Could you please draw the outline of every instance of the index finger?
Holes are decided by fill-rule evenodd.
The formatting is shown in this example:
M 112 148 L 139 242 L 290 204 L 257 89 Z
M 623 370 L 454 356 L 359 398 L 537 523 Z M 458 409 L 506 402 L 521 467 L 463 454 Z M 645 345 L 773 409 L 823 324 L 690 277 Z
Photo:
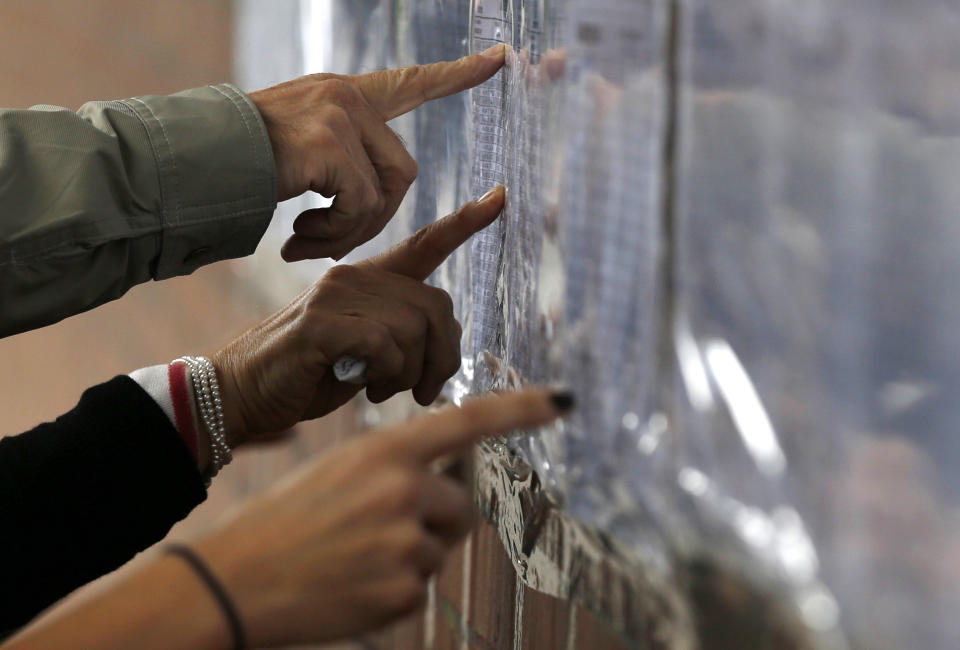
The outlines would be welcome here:
M 503 66 L 505 59 L 505 46 L 497 45 L 484 52 L 464 57 L 455 61 L 412 66 L 394 70 L 378 71 L 354 77 L 353 81 L 371 106 L 387 121 L 391 120 L 416 108 L 427 101 L 448 96 L 476 86 L 492 77 Z
M 458 248 L 476 233 L 491 224 L 503 209 L 505 198 L 505 188 L 499 186 L 479 200 L 465 204 L 456 212 L 425 227 L 387 251 L 361 263 L 392 273 L 406 276 L 423 282 Z
M 569 393 L 560 393 L 541 388 L 531 388 L 519 392 L 490 395 L 470 400 L 459 407 L 447 407 L 427 416 L 410 421 L 384 434 L 387 451 L 392 456 L 399 455 L 418 462 L 428 463 L 435 459 L 464 450 L 484 439 L 517 430 L 545 425 L 557 419 L 572 407 L 573 401 Z

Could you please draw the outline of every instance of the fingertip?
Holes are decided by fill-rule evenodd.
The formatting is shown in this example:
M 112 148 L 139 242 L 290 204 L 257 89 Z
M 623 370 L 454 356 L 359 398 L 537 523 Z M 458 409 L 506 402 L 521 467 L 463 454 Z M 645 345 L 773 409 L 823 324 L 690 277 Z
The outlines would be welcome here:
M 465 206 L 478 223 L 478 229 L 485 227 L 492 223 L 502 212 L 505 206 L 506 194 L 506 188 L 502 185 L 498 185 L 478 200 L 474 202 L 472 211 L 469 208 L 470 204 Z
M 506 50 L 506 46 L 503 42 L 490 47 L 478 55 L 490 61 L 502 63 L 505 61 Z
M 570 391 L 537 387 L 529 387 L 522 390 L 503 393 L 493 396 L 479 398 L 474 408 L 497 408 L 513 420 L 516 427 L 541 426 L 568 415 L 575 405 L 575 398 Z
M 380 404 L 388 400 L 394 394 L 390 389 L 383 386 L 367 386 L 366 391 L 366 396 L 369 401 L 374 404 Z
M 304 215 L 306 213 L 302 213 L 293 220 L 292 228 L 294 235 L 307 236 L 310 234 L 309 229 L 308 221 Z
M 302 260 L 303 258 L 297 256 L 291 249 L 292 247 L 289 240 L 283 244 L 280 251 L 280 255 L 284 262 L 289 263 L 297 262 Z
M 340 250 L 334 248 L 334 242 L 321 239 L 308 238 L 301 235 L 294 234 L 284 244 L 281 249 L 281 257 L 288 263 L 312 259 L 332 258 L 338 260 L 349 252 Z
M 574 395 L 571 391 L 563 390 L 553 391 L 550 395 L 550 400 L 556 410 L 562 414 L 565 414 L 573 410 L 575 406 L 575 399 Z
M 308 239 L 325 240 L 342 240 L 356 229 L 361 216 L 346 213 L 334 206 L 326 208 L 316 208 L 305 211 L 298 215 L 293 223 L 293 230 L 295 234 Z
M 414 388 L 413 395 L 415 400 L 420 406 L 427 407 L 433 405 L 439 397 L 442 391 L 445 381 L 438 386 L 418 386 Z
M 558 388 L 535 387 L 531 388 L 526 388 L 518 393 L 522 396 L 527 396 L 542 407 L 547 407 L 542 412 L 551 414 L 554 419 L 565 417 L 576 408 L 576 399 L 573 392 L 564 388 Z
M 493 205 L 498 204 L 503 204 L 506 197 L 506 190 L 505 186 L 501 184 L 496 186 L 485 194 L 480 199 L 476 200 L 478 204 L 489 204 Z
M 480 84 L 488 80 L 492 77 L 506 64 L 507 56 L 507 47 L 503 44 L 497 44 L 481 53 L 462 59 L 463 63 L 467 64 L 467 69 L 472 71 L 470 74 L 474 77 L 470 85 L 475 86 Z

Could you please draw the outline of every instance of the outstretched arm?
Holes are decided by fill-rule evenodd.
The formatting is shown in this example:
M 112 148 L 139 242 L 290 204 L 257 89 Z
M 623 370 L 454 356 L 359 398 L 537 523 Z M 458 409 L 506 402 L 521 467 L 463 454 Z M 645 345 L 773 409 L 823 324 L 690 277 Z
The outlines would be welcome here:
M 0 637 L 23 625 L 42 610 L 80 586 L 121 566 L 137 553 L 162 539 L 172 526 L 206 498 L 206 490 L 194 460 L 160 407 L 130 377 L 119 377 L 86 391 L 74 410 L 25 434 L 0 438 Z
M 0 110 L 0 337 L 47 325 L 117 298 L 135 284 L 187 274 L 207 263 L 252 254 L 269 222 L 276 204 L 276 173 L 267 132 L 253 103 L 236 88 L 223 83 L 172 95 L 85 104 L 78 112 L 43 106 L 27 110 Z
M 278 202 L 311 191 L 335 198 L 332 207 L 301 214 L 282 253 L 287 260 L 341 256 L 379 233 L 395 213 L 417 173 L 417 166 L 386 122 L 424 102 L 467 89 L 491 77 L 505 62 L 502 49 L 453 61 L 353 76 L 312 75 L 246 96 L 228 83 L 171 95 L 87 104 L 77 112 L 55 107 L 36 107 L 30 110 L 0 110 L 0 338 L 46 325 L 120 297 L 135 284 L 187 274 L 208 263 L 253 253 Z
M 77 587 L 116 568 L 161 538 L 206 496 L 201 475 L 210 461 L 211 433 L 196 421 L 196 457 L 169 414 L 133 378 L 121 377 L 87 391 L 75 410 L 30 432 L 0 440 L 0 632 L 16 628 Z M 330 413 L 355 395 L 362 387 L 337 382 L 330 367 L 346 353 L 368 361 L 367 393 L 379 402 L 410 388 L 422 405 L 431 403 L 460 364 L 459 329 L 447 294 L 422 282 L 458 246 L 498 217 L 504 198 L 502 187 L 481 201 L 472 202 L 380 256 L 351 267 L 338 267 L 288 306 L 219 351 L 214 358 L 222 389 L 227 438 L 231 448 L 287 429 L 300 421 Z
M 533 388 L 524 392 L 484 397 L 390 428 L 355 437 L 309 464 L 294 477 L 244 506 L 228 524 L 196 544 L 196 550 L 225 591 L 239 617 L 241 632 L 251 647 L 272 647 L 330 642 L 370 631 L 418 609 L 425 600 L 428 578 L 438 570 L 448 550 L 471 529 L 473 514 L 468 488 L 430 470 L 432 460 L 464 452 L 482 438 L 548 424 L 571 407 L 570 396 Z M 50 650 L 62 648 L 208 649 L 234 647 L 234 637 L 210 591 L 180 558 L 163 556 L 106 592 L 51 620 L 43 621 L 13 641 L 3 650 Z

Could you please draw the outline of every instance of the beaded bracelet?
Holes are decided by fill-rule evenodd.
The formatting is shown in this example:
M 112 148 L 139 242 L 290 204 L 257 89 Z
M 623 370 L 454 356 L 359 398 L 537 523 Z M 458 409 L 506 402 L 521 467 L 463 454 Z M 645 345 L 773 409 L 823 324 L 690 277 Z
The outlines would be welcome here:
M 211 460 L 208 476 L 213 479 L 223 467 L 232 461 L 232 452 L 226 439 L 223 408 L 216 371 L 211 361 L 205 357 L 184 356 L 177 359 L 172 363 L 183 363 L 189 368 L 191 375 L 197 407 L 197 411 L 210 436 L 211 450 Z

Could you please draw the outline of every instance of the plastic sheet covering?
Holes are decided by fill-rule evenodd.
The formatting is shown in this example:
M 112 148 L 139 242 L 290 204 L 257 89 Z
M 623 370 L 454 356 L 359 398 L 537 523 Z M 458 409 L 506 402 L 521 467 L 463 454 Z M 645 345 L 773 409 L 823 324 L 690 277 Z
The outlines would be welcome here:
M 960 5 L 940 0 L 905 3 L 857 0 L 786 3 L 769 1 L 699 0 L 689 3 L 683 26 L 682 116 L 675 262 L 679 397 L 672 412 L 683 464 L 689 467 L 689 491 L 715 492 L 750 508 L 729 523 L 752 545 L 773 550 L 781 570 L 800 583 L 819 572 L 840 604 L 839 613 L 854 645 L 871 648 L 960 648 L 958 563 L 957 491 L 958 453 L 958 337 L 960 260 L 955 248 L 960 220 L 956 176 L 960 159 L 960 41 L 956 37 Z M 834 601 L 815 589 L 799 601 L 811 627 L 826 627 L 836 616 Z
M 763 595 L 764 608 L 751 616 L 787 616 L 789 637 L 773 647 L 960 648 L 960 522 L 957 518 L 960 394 L 960 181 L 960 7 L 952 0 L 812 0 L 804 3 L 767 0 L 329 0 L 300 3 L 303 71 L 353 72 L 454 58 L 501 41 L 511 45 L 507 68 L 475 91 L 428 105 L 394 124 L 420 163 L 421 177 L 385 234 L 354 255 L 365 256 L 502 182 L 508 187 L 508 206 L 501 220 L 457 253 L 432 279 L 451 293 L 464 326 L 463 368 L 447 389 L 452 400 L 499 386 L 556 382 L 576 390 L 579 409 L 560 431 L 535 432 L 508 443 L 533 466 L 555 502 L 575 517 L 612 535 L 665 572 L 717 582 L 705 590 L 733 599 L 744 583 Z M 298 265 L 306 279 L 318 266 Z M 249 2 L 247 13 L 271 11 Z

